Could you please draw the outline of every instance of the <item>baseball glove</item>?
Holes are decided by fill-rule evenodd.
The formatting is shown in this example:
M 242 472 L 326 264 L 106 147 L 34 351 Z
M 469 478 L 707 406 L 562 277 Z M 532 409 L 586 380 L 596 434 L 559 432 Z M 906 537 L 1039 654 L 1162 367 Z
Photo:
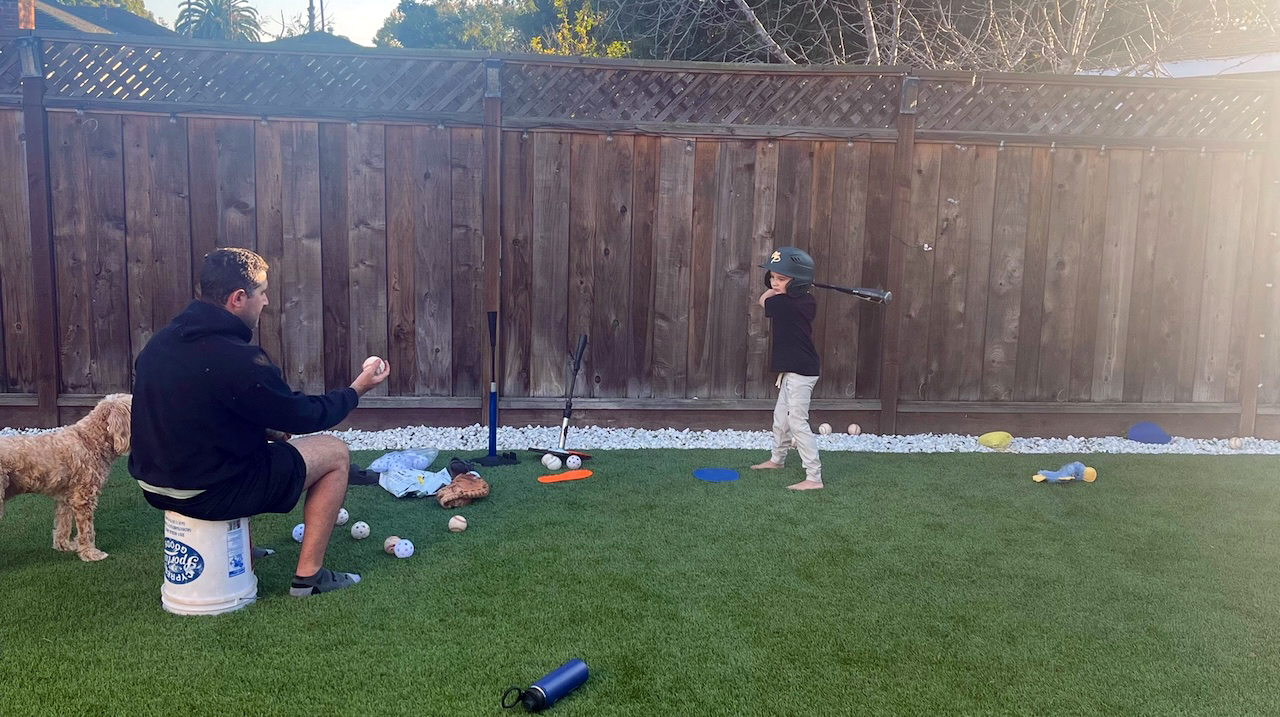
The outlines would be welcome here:
M 473 472 L 456 475 L 449 484 L 437 490 L 436 496 L 440 506 L 446 509 L 451 509 L 464 506 L 475 500 L 489 495 L 489 485 L 477 474 Z

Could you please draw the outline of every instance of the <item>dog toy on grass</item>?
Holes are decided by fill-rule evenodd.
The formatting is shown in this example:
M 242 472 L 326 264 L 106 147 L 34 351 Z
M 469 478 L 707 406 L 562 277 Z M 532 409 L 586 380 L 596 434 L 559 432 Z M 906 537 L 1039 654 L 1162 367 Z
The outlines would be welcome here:
M 1042 470 L 1033 475 L 1033 481 L 1038 482 L 1058 483 L 1079 480 L 1088 483 L 1094 482 L 1097 477 L 1097 471 L 1093 467 L 1089 467 L 1078 461 L 1066 464 L 1056 471 Z

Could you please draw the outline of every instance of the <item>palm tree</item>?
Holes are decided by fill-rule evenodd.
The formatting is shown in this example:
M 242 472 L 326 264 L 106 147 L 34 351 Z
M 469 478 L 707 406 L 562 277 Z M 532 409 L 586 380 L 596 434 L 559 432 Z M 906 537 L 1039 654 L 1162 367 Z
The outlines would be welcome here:
M 243 40 L 254 42 L 259 41 L 261 30 L 256 9 L 249 5 L 247 0 L 183 0 L 175 25 L 175 30 L 181 34 L 198 39 Z

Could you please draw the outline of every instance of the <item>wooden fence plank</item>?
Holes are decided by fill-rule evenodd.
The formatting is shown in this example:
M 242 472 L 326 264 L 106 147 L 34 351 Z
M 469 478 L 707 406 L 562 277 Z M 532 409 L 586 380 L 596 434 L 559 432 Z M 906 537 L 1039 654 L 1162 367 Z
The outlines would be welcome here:
M 1107 203 L 1101 266 L 1097 279 L 1098 300 L 1097 331 L 1090 397 L 1094 401 L 1123 401 L 1131 305 L 1133 299 L 1135 254 L 1137 246 L 1138 216 L 1141 198 L 1143 157 L 1141 150 L 1113 150 L 1109 157 Z
M 385 125 L 360 124 L 349 129 L 348 199 L 349 255 L 351 338 L 350 371 L 353 378 L 361 369 L 363 360 L 370 355 L 385 357 L 388 346 L 386 211 L 386 155 Z M 384 383 L 370 391 L 370 395 L 386 395 L 389 387 Z M 479 364 L 477 355 L 474 366 Z
M 654 247 L 658 208 L 660 143 L 658 137 L 641 135 L 634 138 L 633 173 L 633 194 L 631 212 L 632 235 L 630 273 L 630 313 L 629 322 L 632 334 L 627 371 L 628 381 L 627 396 L 639 398 L 652 397 L 654 298 L 655 272 L 671 270 L 667 256 L 655 256 Z
M 1034 400 L 1039 397 L 1039 382 L 1047 257 L 1049 228 L 1051 218 L 1053 155 L 1048 148 L 1039 147 L 1032 150 L 1030 193 L 1028 197 L 1021 304 L 1019 322 L 1013 400 Z
M 1124 366 L 1123 397 L 1124 402 L 1140 402 L 1146 394 L 1146 378 L 1152 355 L 1152 316 L 1153 312 L 1156 250 L 1160 235 L 1160 204 L 1163 191 L 1164 176 L 1162 155 L 1152 152 L 1143 153 L 1141 176 L 1142 186 L 1139 202 L 1130 309 L 1130 317 Z
M 600 146 L 599 166 L 601 174 L 595 179 L 600 185 L 597 213 L 597 231 L 592 242 L 594 294 L 591 329 L 593 347 L 591 373 L 592 395 L 598 397 L 621 397 L 626 395 L 628 383 L 627 370 L 631 353 L 631 335 L 640 328 L 630 326 L 631 216 L 633 169 L 634 135 L 609 135 Z
M 158 117 L 124 116 L 123 121 L 125 156 L 125 201 L 127 226 L 128 286 L 132 361 L 155 332 L 169 323 L 196 295 L 192 279 L 193 253 L 188 161 L 189 153 L 186 121 Z
M 936 248 L 933 253 L 934 265 L 931 281 L 932 291 L 926 355 L 928 381 L 926 395 L 929 400 L 957 400 L 959 396 L 969 319 L 966 308 L 972 233 L 973 194 L 976 147 L 953 144 L 941 145 L 939 190 L 936 196 L 937 228 Z
M 262 310 L 256 334 L 259 344 L 278 367 L 283 360 L 282 309 L 291 289 L 282 282 L 281 263 L 283 259 L 283 225 L 282 160 L 281 133 L 287 130 L 287 123 L 275 122 L 259 126 L 253 131 L 255 171 L 253 185 L 255 193 L 257 252 L 269 266 L 268 305 Z
M 1062 149 L 1054 152 L 1052 188 L 1045 266 L 1043 310 L 1040 326 L 1040 356 L 1036 398 L 1061 402 L 1069 399 L 1074 331 L 1082 248 L 1080 239 L 1086 188 L 1085 149 Z
M 386 357 L 393 370 L 387 381 L 389 395 L 414 395 L 417 384 L 417 356 L 415 319 L 416 297 L 416 261 L 417 218 L 419 210 L 420 186 L 424 180 L 417 170 L 415 137 L 423 133 L 426 128 L 388 125 L 385 130 L 386 152 L 387 277 L 388 345 Z
M 453 396 L 454 378 L 454 270 L 452 248 L 454 174 L 452 170 L 453 138 L 450 130 L 432 127 L 416 133 L 411 151 L 415 161 L 415 252 L 414 267 L 415 305 L 414 309 L 416 366 L 416 393 L 422 395 Z
M 1079 231 L 1081 246 L 1077 284 L 1068 401 L 1087 401 L 1091 399 L 1098 340 L 1098 309 L 1100 302 L 1098 279 L 1101 273 L 1103 249 L 1106 240 L 1108 199 L 1112 189 L 1109 182 L 1109 158 L 1105 153 L 1082 149 L 1086 152 L 1086 176 L 1082 210 L 1083 215 Z
M 1207 224 L 1206 250 L 1204 255 L 1202 297 L 1199 308 L 1199 328 L 1192 399 L 1198 402 L 1224 402 L 1226 393 L 1228 354 L 1231 340 L 1232 306 L 1235 285 L 1249 283 L 1236 277 L 1245 173 L 1245 159 L 1243 153 L 1218 153 L 1213 156 Z
M 257 239 L 254 140 L 256 122 L 246 120 L 216 120 L 217 167 L 217 217 L 218 247 L 240 247 L 257 251 Z
M 190 224 L 192 275 L 193 285 L 199 292 L 199 278 L 204 256 L 219 246 L 218 161 L 217 132 L 220 120 L 199 117 L 186 119 L 190 197 Z
M 752 302 L 748 316 L 747 359 L 745 392 L 747 398 L 768 398 L 774 389 L 770 374 L 770 346 L 769 321 L 757 303 L 759 295 L 766 289 L 763 279 L 764 270 L 759 268 L 769 257 L 775 246 L 774 228 L 777 208 L 778 173 L 778 143 L 773 140 L 756 142 L 751 253 L 750 278 L 748 294 Z
M 453 364 L 454 396 L 482 396 L 488 389 L 481 382 L 487 368 L 482 366 L 483 346 L 487 341 L 487 327 L 484 309 L 483 209 L 482 204 L 485 153 L 483 143 L 483 129 L 452 129 L 453 187 L 451 246 L 453 258 Z
M 89 195 L 93 210 L 88 249 L 88 257 L 91 281 L 90 327 L 89 332 L 92 384 L 93 393 L 128 392 L 131 388 L 131 355 L 129 342 L 126 237 L 122 125 L 120 116 L 90 114 L 85 121 L 94 125 L 88 136 L 88 166 L 91 190 Z
M 694 165 L 692 246 L 690 280 L 690 303 L 688 321 L 688 366 L 686 398 L 707 398 L 711 395 L 712 365 L 715 348 L 711 343 L 710 331 L 711 315 L 711 279 L 713 255 L 713 239 L 717 218 L 715 214 L 717 203 L 719 155 L 722 149 L 721 142 L 713 140 L 701 140 L 696 143 Z
M 970 247 L 967 259 L 968 270 L 965 300 L 965 341 L 960 349 L 961 368 L 958 398 L 967 402 L 981 399 L 985 351 L 987 305 L 990 287 L 997 171 L 999 148 L 991 146 L 976 146 L 975 153 L 974 179 L 969 203 Z
M 836 143 L 832 141 L 818 141 L 812 143 L 813 158 L 812 167 L 813 176 L 809 202 L 808 252 L 815 261 L 817 280 L 826 282 L 825 277 L 829 276 L 832 256 L 830 249 L 833 210 L 832 203 L 835 165 Z M 825 344 L 826 327 L 834 296 L 817 295 L 817 310 L 812 328 L 812 335 L 825 372 L 828 355 Z M 823 395 L 827 387 L 822 379 L 814 388 L 814 396 Z
M 0 236 L 14 238 L 0 243 L 0 392 L 29 392 L 34 390 L 35 344 L 30 320 L 32 304 L 31 261 L 28 241 L 29 230 L 22 112 L 3 110 L 0 114 Z
M 1205 274 L 1209 265 L 1206 250 L 1208 240 L 1213 178 L 1213 155 L 1202 152 L 1193 161 L 1193 177 L 1191 194 L 1188 198 L 1188 205 L 1192 210 L 1184 259 L 1180 265 L 1180 283 L 1178 320 L 1182 328 L 1179 347 L 1176 401 L 1191 402 L 1196 381 L 1199 332 L 1209 329 L 1200 325 Z
M 779 140 L 775 222 L 775 246 L 792 246 L 807 250 L 810 244 L 808 233 L 810 221 L 813 170 L 814 142 L 806 140 Z
M 718 186 L 712 242 L 711 274 L 709 278 L 710 310 L 708 329 L 711 376 L 709 396 L 715 398 L 744 398 L 747 364 L 748 320 L 756 296 L 750 296 L 752 225 L 754 218 L 755 181 L 754 177 L 755 151 L 754 142 L 747 140 L 725 140 L 721 143 L 717 176 Z
M 571 171 L 569 268 L 568 351 L 575 351 L 579 335 L 587 333 L 589 342 L 575 390 L 574 395 L 590 396 L 592 391 L 591 378 L 594 374 L 595 337 L 591 335 L 593 330 L 595 283 L 594 271 L 595 265 L 593 250 L 599 230 L 598 212 L 601 205 L 600 158 L 602 137 L 591 135 L 573 135 L 571 141 Z M 570 379 L 566 374 L 564 386 L 568 387 Z
M 317 124 L 295 122 L 282 126 L 281 136 L 282 267 L 276 276 L 283 276 L 287 293 L 280 308 L 282 320 L 282 350 L 280 365 L 287 381 L 293 389 L 315 394 L 325 391 L 324 356 L 329 347 L 324 341 L 324 302 L 322 250 L 322 226 L 319 131 Z
M 826 277 L 825 283 L 855 287 L 863 285 L 863 266 L 866 249 L 866 210 L 868 187 L 868 164 L 872 145 L 867 142 L 843 142 L 836 147 L 832 196 L 832 219 L 829 258 L 820 275 Z M 822 342 L 822 377 L 815 389 L 815 397 L 853 399 L 857 394 L 857 378 L 859 350 L 861 302 L 835 293 L 819 292 L 827 305 L 827 320 Z
M 1012 147 L 998 151 L 993 229 L 990 292 L 987 303 L 982 398 L 989 401 L 1011 401 L 1017 390 L 1017 363 L 1021 341 L 1022 303 L 1028 227 L 1034 159 L 1034 149 Z
M 895 145 L 888 143 L 872 143 L 869 154 L 866 181 L 868 187 L 865 216 L 865 237 L 863 260 L 863 283 L 872 287 L 886 288 L 888 281 L 888 264 L 890 243 L 907 241 L 893 233 L 892 210 Z M 860 306 L 856 387 L 856 399 L 879 399 L 884 391 L 892 392 L 896 387 L 882 387 L 883 352 L 886 314 L 886 308 L 859 301 Z M 897 289 L 893 302 L 906 300 L 905 292 L 914 291 L 914 286 Z
M 1249 304 L 1255 273 L 1265 268 L 1254 266 L 1254 246 L 1257 238 L 1260 200 L 1262 185 L 1264 157 L 1261 153 L 1249 153 L 1246 157 L 1241 202 L 1241 220 L 1237 243 L 1237 264 L 1235 270 L 1235 283 L 1233 289 L 1231 330 L 1227 362 L 1225 400 L 1236 403 L 1241 400 L 1241 381 L 1248 338 Z
M 928 372 L 928 354 L 933 270 L 938 234 L 937 206 L 939 193 L 942 145 L 934 143 L 917 143 L 913 160 L 911 199 L 911 230 L 904 256 L 904 285 L 912 290 L 903 300 L 902 351 L 899 396 L 906 400 L 925 400 L 931 378 Z
M 686 397 L 689 344 L 689 324 L 693 227 L 695 160 L 695 143 L 691 140 L 664 138 L 660 140 L 660 169 L 654 257 L 665 257 L 665 264 L 654 275 L 653 362 L 653 392 L 655 397 Z
M 533 177 L 533 235 L 531 303 L 534 308 L 532 319 L 531 394 L 538 396 L 563 396 L 567 389 L 565 368 L 569 326 L 568 310 L 570 293 L 578 288 L 570 286 L 570 220 L 572 134 L 543 132 L 530 134 L 534 144 Z
M 534 142 L 521 132 L 503 132 L 502 214 L 503 244 L 502 345 L 503 349 L 502 392 L 505 396 L 530 396 L 530 353 L 532 345 L 532 316 L 539 308 L 531 305 L 532 258 L 536 248 L 533 243 L 534 183 Z
M 1195 184 L 1195 154 L 1182 151 L 1163 152 L 1162 165 L 1163 176 L 1159 220 L 1159 232 L 1155 254 L 1150 349 L 1144 388 L 1143 400 L 1149 402 L 1168 402 L 1177 400 L 1180 361 L 1183 333 L 1187 329 L 1180 309 L 1183 305 L 1182 295 L 1187 289 L 1182 265 L 1191 263 L 1192 259 L 1187 253 L 1192 243 L 1190 238 Z M 1193 258 L 1197 263 L 1203 259 L 1202 254 Z
M 59 332 L 58 341 L 61 381 L 59 392 L 91 393 L 93 382 L 90 363 L 89 333 L 91 296 L 88 249 L 91 218 L 96 209 L 92 206 L 87 145 L 88 123 L 75 114 L 51 113 L 48 118 L 49 169 L 54 249 L 55 287 Z
M 324 372 L 326 391 L 350 384 L 352 344 L 350 335 L 351 307 L 349 296 L 350 244 L 348 217 L 348 167 L 350 151 L 347 125 L 324 123 L 319 126 L 319 167 L 320 173 L 323 318 Z

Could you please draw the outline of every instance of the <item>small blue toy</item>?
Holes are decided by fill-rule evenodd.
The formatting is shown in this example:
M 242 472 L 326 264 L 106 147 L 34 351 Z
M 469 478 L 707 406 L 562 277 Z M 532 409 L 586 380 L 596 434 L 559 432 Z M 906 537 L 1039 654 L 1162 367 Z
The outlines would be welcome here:
M 1037 482 L 1060 483 L 1069 482 L 1075 480 L 1081 480 L 1087 483 L 1093 483 L 1097 477 L 1097 470 L 1077 461 L 1066 464 L 1056 471 L 1044 470 L 1038 471 L 1033 477 L 1033 481 Z

